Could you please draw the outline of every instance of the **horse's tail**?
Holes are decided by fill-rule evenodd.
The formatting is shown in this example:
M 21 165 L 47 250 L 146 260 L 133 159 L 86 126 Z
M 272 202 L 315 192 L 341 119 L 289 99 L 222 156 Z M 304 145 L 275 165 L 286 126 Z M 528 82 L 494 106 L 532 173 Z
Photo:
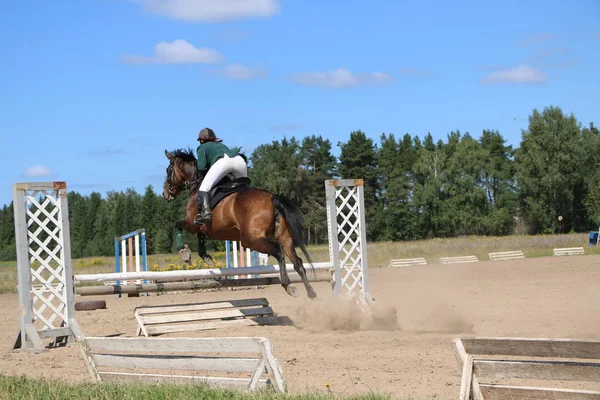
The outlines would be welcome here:
M 314 273 L 314 267 L 313 262 L 307 250 L 302 236 L 303 230 L 302 215 L 300 209 L 284 196 L 280 195 L 273 195 L 272 200 L 276 211 L 284 217 L 287 223 L 292 239 L 294 246 L 298 247 L 302 250 Z

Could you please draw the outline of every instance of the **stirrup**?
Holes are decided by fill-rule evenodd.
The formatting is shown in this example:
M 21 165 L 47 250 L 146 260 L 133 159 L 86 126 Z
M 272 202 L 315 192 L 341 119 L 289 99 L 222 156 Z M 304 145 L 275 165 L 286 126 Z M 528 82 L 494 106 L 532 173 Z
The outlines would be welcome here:
M 211 213 L 205 214 L 198 213 L 194 218 L 194 224 L 197 225 L 202 225 L 211 220 L 213 218 L 212 217 Z

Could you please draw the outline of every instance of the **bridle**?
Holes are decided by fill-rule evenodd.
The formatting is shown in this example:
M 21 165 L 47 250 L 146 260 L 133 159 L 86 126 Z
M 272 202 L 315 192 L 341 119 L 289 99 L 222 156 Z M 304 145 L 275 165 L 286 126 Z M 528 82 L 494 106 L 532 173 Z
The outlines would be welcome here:
M 173 173 L 174 161 L 172 160 L 166 170 L 167 177 L 166 182 L 168 186 L 167 188 L 167 192 L 170 196 L 174 197 L 182 190 L 188 190 L 195 191 L 196 186 L 198 185 L 203 178 L 198 176 L 197 165 L 197 160 L 194 161 L 194 173 L 193 177 L 191 181 L 187 180 L 183 180 L 177 184 L 174 184 L 171 178 Z

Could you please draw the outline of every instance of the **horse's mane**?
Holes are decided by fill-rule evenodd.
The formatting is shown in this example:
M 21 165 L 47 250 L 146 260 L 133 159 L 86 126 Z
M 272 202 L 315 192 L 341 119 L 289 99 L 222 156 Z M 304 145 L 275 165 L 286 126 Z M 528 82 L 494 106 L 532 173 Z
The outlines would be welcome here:
M 195 161 L 196 161 L 196 158 L 194 152 L 191 148 L 188 147 L 187 149 L 177 149 L 173 151 L 170 152 L 172 153 L 174 157 L 182 159 L 184 162 Z

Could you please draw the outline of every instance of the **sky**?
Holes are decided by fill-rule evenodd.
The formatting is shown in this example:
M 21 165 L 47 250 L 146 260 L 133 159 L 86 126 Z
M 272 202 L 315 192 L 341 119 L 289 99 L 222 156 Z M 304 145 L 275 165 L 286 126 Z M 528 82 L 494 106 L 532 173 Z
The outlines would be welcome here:
M 37 1 L 0 1 L 0 133 L 2 153 L 0 164 L 0 206 L 11 202 L 13 182 L 66 180 L 69 190 L 85 194 L 132 188 L 142 194 L 149 184 L 160 194 L 168 161 L 163 151 L 197 146 L 197 131 L 208 126 L 229 146 L 240 146 L 249 155 L 258 145 L 293 136 L 321 135 L 332 142 L 334 155 L 339 155 L 338 141 L 347 142 L 351 131 L 360 129 L 377 143 L 381 134 L 431 136 L 445 141 L 453 129 L 479 137 L 483 129 L 497 129 L 512 146 L 518 146 L 532 110 L 557 105 L 587 126 L 591 121 L 600 126 L 600 3 L 596 0 L 561 1 L 553 0 L 507 0 L 502 2 L 377 0 L 83 0 Z

